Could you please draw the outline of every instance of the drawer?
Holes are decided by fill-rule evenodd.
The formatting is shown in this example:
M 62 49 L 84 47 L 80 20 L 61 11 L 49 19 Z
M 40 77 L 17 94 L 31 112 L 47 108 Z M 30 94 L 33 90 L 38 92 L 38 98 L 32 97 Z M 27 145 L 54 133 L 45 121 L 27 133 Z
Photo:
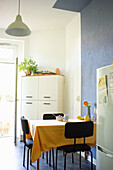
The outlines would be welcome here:
M 21 107 L 22 111 L 21 109 L 21 115 L 24 116 L 29 120 L 37 120 L 38 118 L 38 101 L 22 101 L 21 103 Z
M 58 89 L 57 91 L 58 85 L 58 81 L 56 76 L 40 76 L 39 79 L 39 99 L 42 100 L 57 100 L 58 96 Z
M 39 115 L 40 119 L 43 119 L 43 114 L 47 112 L 58 112 L 59 111 L 58 108 L 58 102 L 54 101 L 39 101 Z
M 22 77 L 22 87 L 20 88 L 22 88 L 21 92 L 22 90 L 22 95 L 21 96 L 23 97 L 20 97 L 24 100 L 34 100 L 38 99 L 38 77 L 29 77 L 25 76 L 27 77 Z

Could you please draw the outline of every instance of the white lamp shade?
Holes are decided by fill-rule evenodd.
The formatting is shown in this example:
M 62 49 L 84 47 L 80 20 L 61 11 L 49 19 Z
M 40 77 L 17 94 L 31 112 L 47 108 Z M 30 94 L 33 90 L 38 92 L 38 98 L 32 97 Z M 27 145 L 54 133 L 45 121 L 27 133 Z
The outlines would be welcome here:
M 22 22 L 22 19 L 20 15 L 17 15 L 16 18 L 15 22 L 14 22 L 8 26 L 8 27 L 5 32 L 9 35 L 21 37 L 23 36 L 27 36 L 31 34 L 31 32 L 27 25 Z

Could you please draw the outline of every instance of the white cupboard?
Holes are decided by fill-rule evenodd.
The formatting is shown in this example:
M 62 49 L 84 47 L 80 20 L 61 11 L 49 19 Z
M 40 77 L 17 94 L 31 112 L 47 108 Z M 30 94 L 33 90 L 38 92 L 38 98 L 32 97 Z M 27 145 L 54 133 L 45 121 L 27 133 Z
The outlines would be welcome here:
M 43 114 L 46 113 L 51 113 L 52 111 L 52 113 L 56 112 L 63 112 L 63 110 L 61 111 L 62 110 L 59 111 L 58 108 L 58 102 L 56 101 L 39 101 L 39 107 L 40 119 L 43 119 Z
M 22 101 L 22 106 L 21 104 L 22 110 L 22 115 L 23 115 L 27 118 L 31 120 L 36 119 L 38 119 L 38 113 L 37 115 L 38 107 L 38 101 Z
M 37 100 L 38 98 L 38 77 L 32 76 L 25 76 L 27 77 L 22 77 L 22 82 L 21 80 L 22 84 L 21 82 L 22 88 L 21 86 L 22 91 L 21 96 L 22 100 Z
M 21 89 L 21 115 L 25 116 L 28 119 L 34 120 L 37 119 L 42 119 L 42 115 L 47 112 L 64 112 L 64 103 L 63 105 L 64 97 L 64 76 L 56 75 L 50 75 L 44 76 L 26 76 L 22 77 Z
M 52 76 L 43 76 L 45 77 L 41 76 L 39 78 L 39 99 L 42 100 L 57 100 L 58 98 L 57 94 L 58 96 L 58 87 L 60 88 L 62 87 L 59 87 L 58 82 L 58 75 L 57 77 L 55 76 L 56 77 Z

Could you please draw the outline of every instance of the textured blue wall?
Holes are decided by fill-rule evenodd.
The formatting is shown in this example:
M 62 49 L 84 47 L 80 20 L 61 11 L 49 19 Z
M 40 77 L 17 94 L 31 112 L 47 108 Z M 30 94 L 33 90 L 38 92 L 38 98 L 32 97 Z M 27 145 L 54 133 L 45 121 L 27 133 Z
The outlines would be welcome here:
M 81 63 L 81 80 L 82 88 L 81 86 L 82 101 L 81 105 L 82 105 L 82 114 L 83 116 L 86 112 L 86 111 L 82 104 L 85 99 L 92 102 L 91 112 L 93 115 L 94 107 L 94 103 L 96 103 L 96 69 L 100 67 L 112 64 L 113 60 L 113 0 L 93 0 L 90 5 L 81 12 L 81 44 L 82 48 Z M 94 157 L 96 157 L 95 152 L 94 153 Z

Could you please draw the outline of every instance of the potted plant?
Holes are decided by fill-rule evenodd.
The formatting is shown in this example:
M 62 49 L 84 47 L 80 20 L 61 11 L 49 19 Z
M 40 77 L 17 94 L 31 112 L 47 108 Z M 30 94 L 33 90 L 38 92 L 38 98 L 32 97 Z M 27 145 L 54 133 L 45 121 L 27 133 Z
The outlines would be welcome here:
M 26 75 L 31 75 L 31 73 L 34 74 L 38 69 L 38 63 L 37 65 L 35 60 L 34 62 L 32 58 L 31 60 L 31 56 L 29 60 L 26 59 L 28 58 L 24 58 L 24 60 L 25 61 L 21 62 L 22 63 L 18 65 L 19 71 L 24 71 Z
M 2 97 L 1 93 L 0 96 L 0 102 L 2 98 Z

